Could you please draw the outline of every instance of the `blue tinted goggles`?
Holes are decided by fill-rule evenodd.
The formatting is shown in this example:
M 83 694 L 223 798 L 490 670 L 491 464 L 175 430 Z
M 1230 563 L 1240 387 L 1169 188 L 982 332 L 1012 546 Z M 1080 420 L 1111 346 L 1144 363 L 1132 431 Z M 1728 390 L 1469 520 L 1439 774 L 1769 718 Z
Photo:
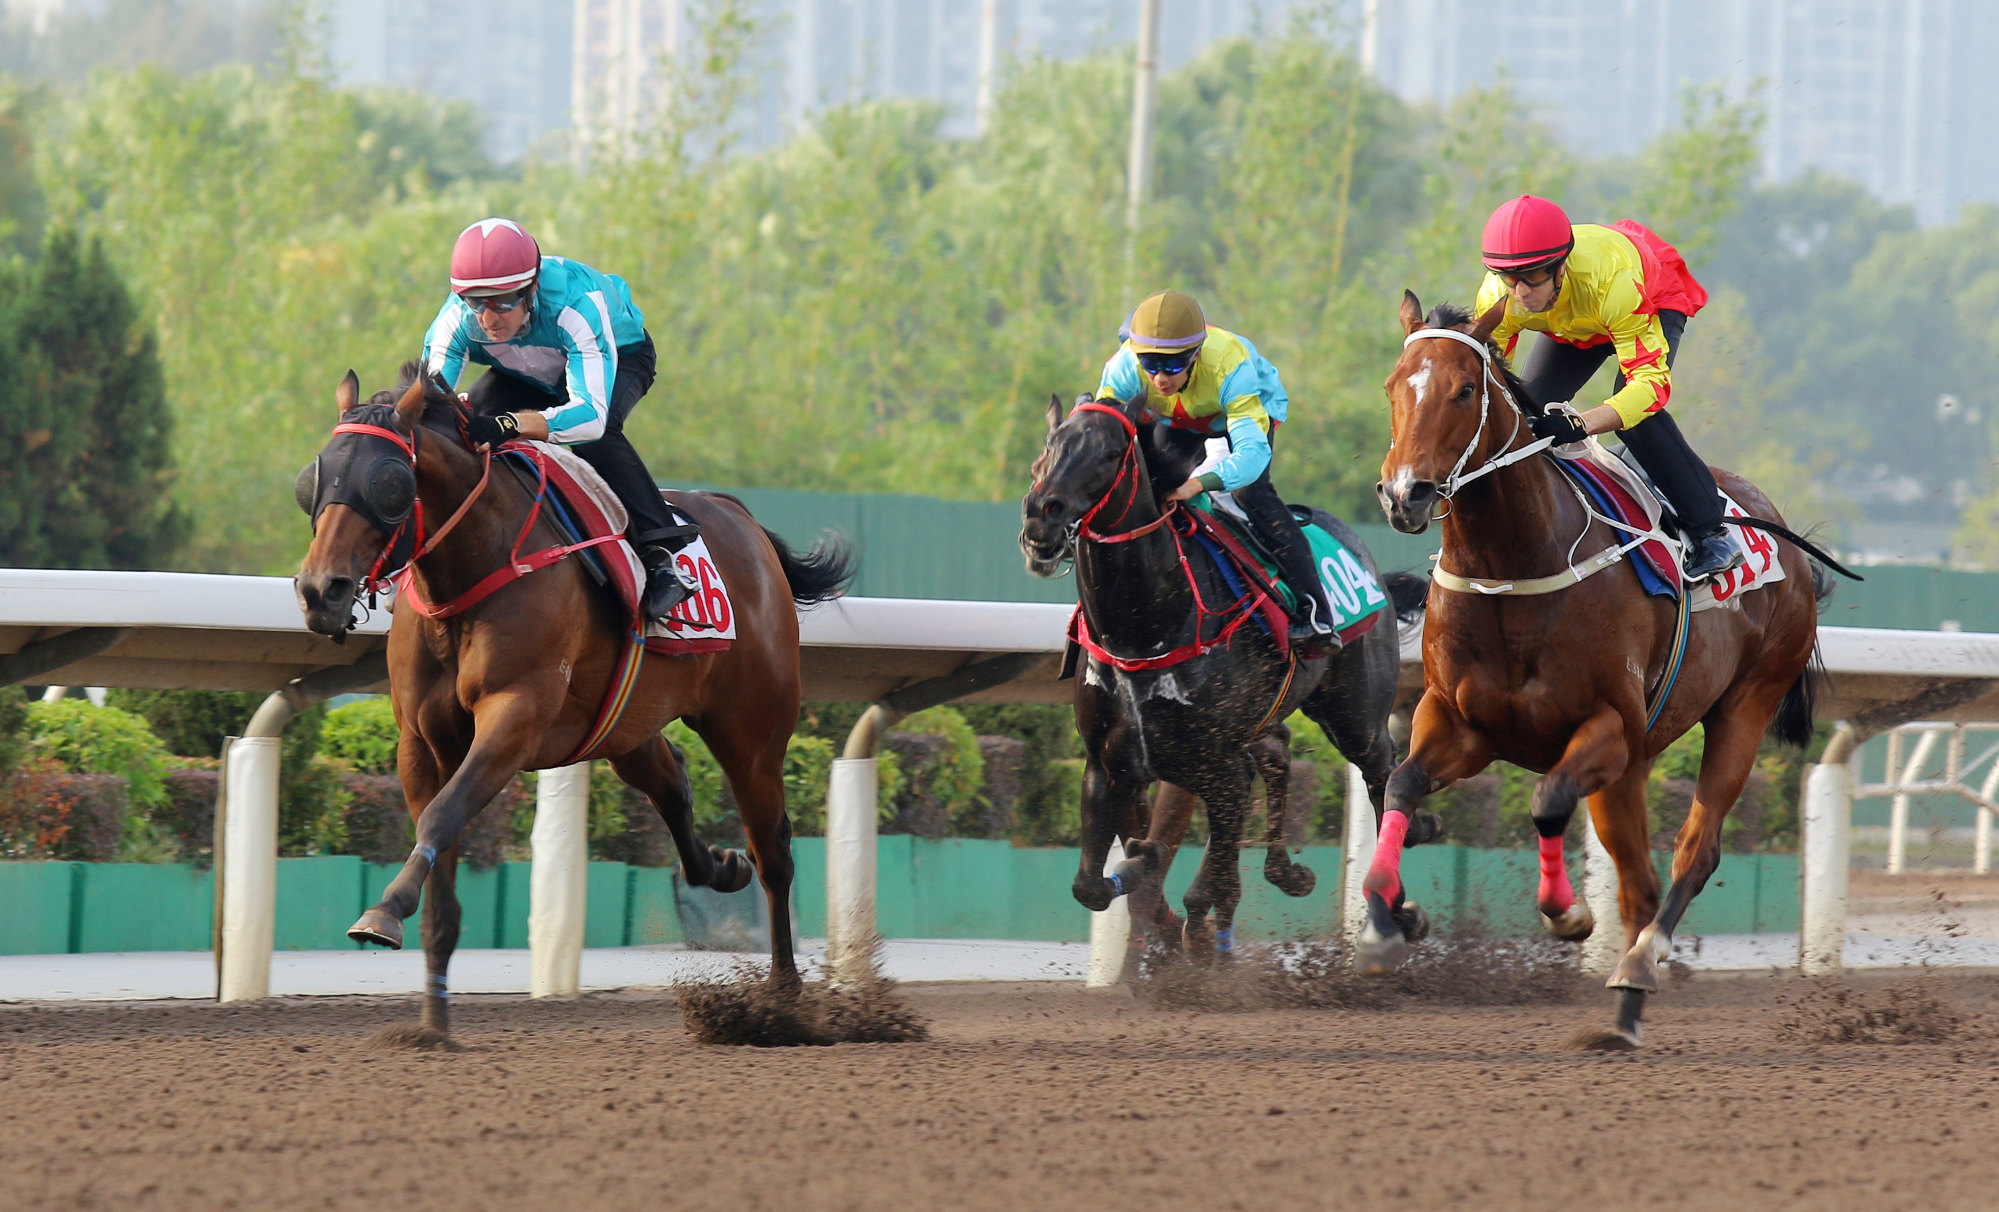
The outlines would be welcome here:
M 1137 352 L 1135 356 L 1141 370 L 1148 374 L 1176 375 L 1187 371 L 1196 361 L 1199 351 L 1198 347 L 1184 351 L 1162 352 Z

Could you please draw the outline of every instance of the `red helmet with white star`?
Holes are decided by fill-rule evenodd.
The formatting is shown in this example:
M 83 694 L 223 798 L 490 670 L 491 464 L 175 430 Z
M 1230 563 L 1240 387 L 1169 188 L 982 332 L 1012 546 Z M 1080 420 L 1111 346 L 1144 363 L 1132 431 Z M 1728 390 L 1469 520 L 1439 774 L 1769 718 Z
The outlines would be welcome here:
M 465 296 L 486 296 L 514 293 L 533 283 L 541 266 L 538 243 L 516 223 L 504 218 L 493 217 L 481 220 L 469 226 L 460 234 L 453 248 L 450 265 L 451 288 L 454 293 Z

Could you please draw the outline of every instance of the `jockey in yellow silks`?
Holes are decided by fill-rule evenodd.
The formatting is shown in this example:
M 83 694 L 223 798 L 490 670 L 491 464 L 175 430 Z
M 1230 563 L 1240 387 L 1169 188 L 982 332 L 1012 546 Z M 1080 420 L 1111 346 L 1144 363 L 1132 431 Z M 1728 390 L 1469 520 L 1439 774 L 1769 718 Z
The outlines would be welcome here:
M 1129 404 L 1142 401 L 1148 415 L 1180 429 L 1229 440 L 1230 453 L 1211 470 L 1189 478 L 1165 499 L 1183 501 L 1204 492 L 1230 492 L 1276 561 L 1298 604 L 1288 637 L 1293 645 L 1339 649 L 1330 606 L 1301 526 L 1273 488 L 1269 472 L 1275 433 L 1288 414 L 1288 399 L 1276 368 L 1244 337 L 1207 324 L 1199 302 L 1183 292 L 1168 290 L 1148 296 L 1133 310 L 1122 332 L 1123 344 L 1104 366 L 1097 398 Z
M 1744 552 L 1722 523 L 1721 499 L 1711 469 L 1693 452 L 1666 408 L 1672 392 L 1671 368 L 1688 319 L 1707 303 L 1707 295 L 1672 245 L 1633 220 L 1608 225 L 1572 224 L 1559 206 L 1549 200 L 1525 194 L 1500 206 L 1488 220 L 1482 238 L 1482 258 L 1489 271 L 1477 295 L 1476 315 L 1505 299 L 1506 312 L 1491 336 L 1512 363 L 1522 330 L 1545 334 L 1517 370 L 1528 390 L 1534 435 L 1564 443 L 1615 430 L 1676 511 L 1687 543 L 1684 572 L 1691 582 L 1717 575 L 1744 562 Z M 1620 370 L 1613 393 L 1604 403 L 1573 413 L 1547 410 L 1550 404 L 1571 401 L 1613 352 Z

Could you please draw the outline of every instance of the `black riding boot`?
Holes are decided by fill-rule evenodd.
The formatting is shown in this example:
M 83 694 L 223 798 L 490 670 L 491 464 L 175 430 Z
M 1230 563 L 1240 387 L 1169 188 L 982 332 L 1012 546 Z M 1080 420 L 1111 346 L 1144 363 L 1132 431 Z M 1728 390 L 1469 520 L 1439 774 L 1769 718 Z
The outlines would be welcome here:
M 676 520 L 639 455 L 621 430 L 609 430 L 601 439 L 569 448 L 598 471 L 628 512 L 629 522 L 626 534 L 648 573 L 641 604 L 642 618 L 650 622 L 661 618 L 699 591 L 699 581 L 676 565 L 674 555 L 699 535 L 693 519 Z
M 1337 651 L 1343 646 L 1334 627 L 1334 615 L 1313 563 L 1309 543 L 1292 513 L 1280 500 L 1266 474 L 1233 494 L 1277 562 L 1281 574 L 1292 589 L 1298 605 L 1290 626 L 1289 641 L 1295 647 L 1317 647 Z
M 1690 584 L 1717 575 L 1744 563 L 1747 554 L 1723 524 L 1721 499 L 1711 470 L 1692 450 L 1670 414 L 1661 411 L 1620 432 L 1621 438 L 1675 509 L 1687 547 L 1683 568 Z

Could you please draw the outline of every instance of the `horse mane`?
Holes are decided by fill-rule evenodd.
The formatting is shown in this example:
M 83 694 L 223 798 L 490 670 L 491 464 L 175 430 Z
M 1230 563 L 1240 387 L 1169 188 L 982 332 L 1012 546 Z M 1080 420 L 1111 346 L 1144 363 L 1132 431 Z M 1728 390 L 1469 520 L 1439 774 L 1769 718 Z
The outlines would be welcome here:
M 375 393 L 369 402 L 375 405 L 394 406 L 415 382 L 423 380 L 425 409 L 420 419 L 426 425 L 435 424 L 447 427 L 456 437 L 458 398 L 437 376 L 429 372 L 422 360 L 409 360 L 401 366 L 395 388 Z
M 1542 405 L 1527 391 L 1524 383 L 1512 369 L 1503 353 L 1497 345 L 1488 340 L 1487 345 L 1492 364 L 1498 369 L 1507 388 L 1516 401 L 1521 402 L 1522 410 L 1530 415 L 1538 415 L 1542 410 Z M 1475 325 L 1475 320 L 1469 308 L 1459 304 L 1442 301 L 1431 309 L 1425 321 L 1427 327 L 1463 330 Z
M 1163 421 L 1139 428 L 1139 446 L 1146 463 L 1147 472 L 1156 492 L 1162 495 L 1183 483 L 1205 456 L 1206 434 L 1175 429 Z

